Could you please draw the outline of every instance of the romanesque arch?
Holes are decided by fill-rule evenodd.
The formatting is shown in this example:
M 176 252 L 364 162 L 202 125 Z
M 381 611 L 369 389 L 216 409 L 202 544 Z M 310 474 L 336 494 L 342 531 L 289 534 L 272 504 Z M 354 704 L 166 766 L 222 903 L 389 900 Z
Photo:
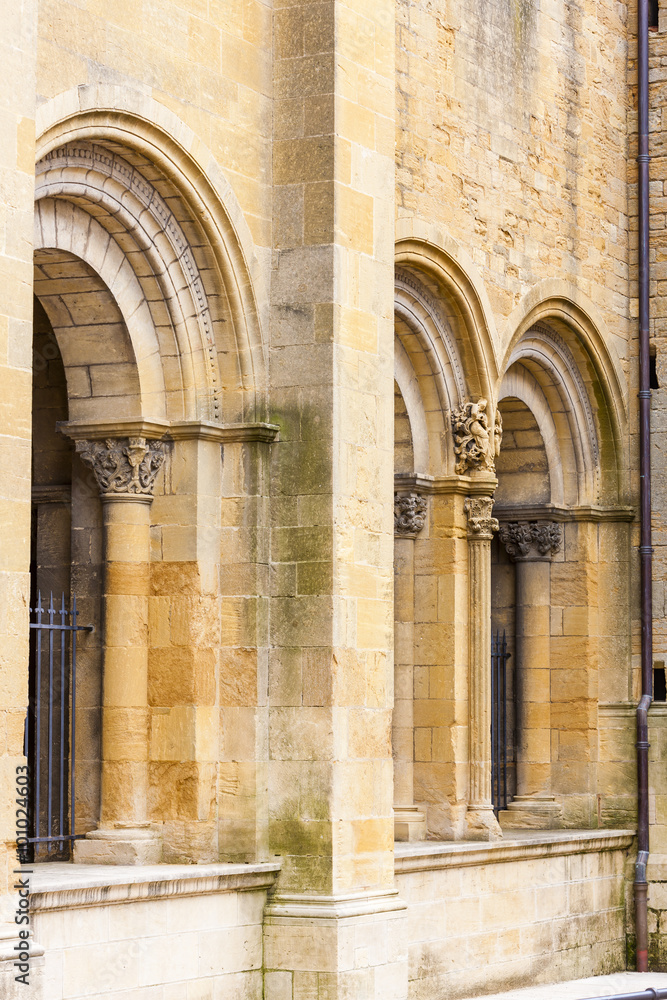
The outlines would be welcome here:
M 501 820 L 505 826 L 595 825 L 595 770 L 598 704 L 605 700 L 606 650 L 612 645 L 621 651 L 629 625 L 629 602 L 625 581 L 630 511 L 624 504 L 627 460 L 624 447 L 626 411 L 619 366 L 610 337 L 591 303 L 577 289 L 550 281 L 521 302 L 502 333 L 505 349 L 498 391 L 499 409 L 503 417 L 503 443 L 497 463 L 499 483 L 494 511 L 500 522 L 499 540 L 495 545 L 493 625 L 506 633 L 511 654 L 511 727 L 517 733 L 516 772 L 510 781 L 513 798 Z
M 110 217 L 130 234 L 131 252 L 149 262 L 141 267 L 158 282 L 184 367 L 179 376 L 185 419 L 209 419 L 225 423 L 262 421 L 266 413 L 266 345 L 261 334 L 268 307 L 264 278 L 244 215 L 223 172 L 197 136 L 167 108 L 146 96 L 120 88 L 90 85 L 70 91 L 41 106 L 38 116 L 38 196 L 97 206 L 92 213 L 100 224 Z M 163 349 L 166 359 L 175 357 L 172 345 Z M 157 294 L 153 286 L 146 301 L 154 302 Z M 179 409 L 174 398 L 166 409 Z
M 40 109 L 35 221 L 35 291 L 60 350 L 67 382 L 68 422 L 60 425 L 76 443 L 71 490 L 72 584 L 98 630 L 81 656 L 80 673 L 94 718 L 78 731 L 88 766 L 84 816 L 89 836 L 76 847 L 83 859 L 129 858 L 215 860 L 228 849 L 235 855 L 256 854 L 255 825 L 241 843 L 234 806 L 254 800 L 259 790 L 250 770 L 226 759 L 219 732 L 220 714 L 237 711 L 238 699 L 220 710 L 217 692 L 229 685 L 242 645 L 246 672 L 266 640 L 255 622 L 242 633 L 221 630 L 220 620 L 242 618 L 242 598 L 220 586 L 221 567 L 239 560 L 238 516 L 245 526 L 261 515 L 246 495 L 248 452 L 259 470 L 276 429 L 266 425 L 266 363 L 259 308 L 268 309 L 268 297 L 255 293 L 263 278 L 247 226 L 228 182 L 200 142 L 172 113 L 144 96 L 92 86 L 61 96 Z M 248 727 L 262 724 L 246 713 Z M 244 564 L 254 559 L 249 542 Z

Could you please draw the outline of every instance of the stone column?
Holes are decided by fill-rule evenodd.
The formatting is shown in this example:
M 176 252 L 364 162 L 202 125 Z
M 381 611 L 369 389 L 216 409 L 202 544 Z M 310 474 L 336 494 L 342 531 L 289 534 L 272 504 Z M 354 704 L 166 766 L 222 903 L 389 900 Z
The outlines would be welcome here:
M 394 494 L 394 573 L 395 579 L 394 596 L 395 600 L 394 681 L 394 708 L 392 722 L 392 738 L 394 762 L 394 836 L 397 841 L 422 840 L 426 834 L 425 814 L 414 805 L 413 775 L 414 767 L 414 621 L 415 613 L 414 540 L 424 527 L 427 514 L 427 500 L 416 492 L 405 495 Z
M 490 548 L 493 534 L 498 528 L 498 521 L 491 516 L 493 500 L 490 496 L 468 497 L 464 504 L 468 521 L 469 587 L 469 793 L 467 816 L 468 838 L 486 840 L 499 839 L 502 835 L 492 807 L 491 769 L 491 559 Z
M 513 522 L 502 526 L 499 537 L 516 566 L 516 633 L 515 692 L 517 747 L 517 793 L 500 819 L 503 828 L 553 828 L 559 826 L 562 809 L 551 793 L 551 730 L 550 620 L 551 606 L 550 583 L 550 561 L 562 544 L 562 529 L 556 522 Z
M 161 861 L 161 839 L 148 822 L 148 761 L 149 757 L 148 692 L 148 609 L 150 554 L 150 508 L 155 480 L 165 457 L 164 443 L 139 437 L 95 441 L 77 440 L 77 451 L 84 463 L 92 468 L 100 490 L 103 507 L 105 572 L 103 596 L 104 643 L 103 680 L 101 812 L 99 829 L 87 834 L 85 840 L 75 842 L 75 861 L 80 863 L 149 864 Z

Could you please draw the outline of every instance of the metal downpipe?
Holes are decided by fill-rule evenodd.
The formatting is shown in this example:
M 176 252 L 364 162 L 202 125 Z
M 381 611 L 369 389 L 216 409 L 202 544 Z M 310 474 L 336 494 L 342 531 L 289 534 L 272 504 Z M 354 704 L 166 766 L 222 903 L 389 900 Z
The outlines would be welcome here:
M 638 0 L 638 50 L 637 65 L 638 89 L 638 231 L 639 366 L 640 484 L 641 533 L 640 550 L 641 607 L 641 698 L 637 707 L 638 845 L 634 887 L 637 971 L 648 971 L 647 880 L 647 865 L 649 853 L 648 752 L 648 712 L 652 699 L 652 565 L 651 510 L 650 402 L 649 285 L 649 144 L 648 103 L 649 99 L 648 42 L 649 0 Z

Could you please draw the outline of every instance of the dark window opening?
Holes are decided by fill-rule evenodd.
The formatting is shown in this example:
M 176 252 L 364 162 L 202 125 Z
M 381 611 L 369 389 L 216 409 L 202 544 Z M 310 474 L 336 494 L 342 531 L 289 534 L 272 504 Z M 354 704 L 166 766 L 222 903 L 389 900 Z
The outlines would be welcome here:
M 654 31 L 658 31 L 659 19 L 659 5 L 658 0 L 649 0 L 648 9 L 648 14 L 649 30 Z
M 660 388 L 657 375 L 656 353 L 651 353 L 649 359 L 650 390 L 656 390 Z
M 667 685 L 664 666 L 659 666 L 653 668 L 653 697 L 655 702 L 667 702 Z

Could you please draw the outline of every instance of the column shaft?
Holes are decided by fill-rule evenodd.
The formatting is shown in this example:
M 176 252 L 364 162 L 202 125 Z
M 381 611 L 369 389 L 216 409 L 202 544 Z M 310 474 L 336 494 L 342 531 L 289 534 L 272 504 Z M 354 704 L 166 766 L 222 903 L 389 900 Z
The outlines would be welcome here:
M 516 676 L 518 683 L 517 700 L 517 795 L 527 795 L 550 792 L 550 784 L 550 564 L 545 561 L 525 561 L 516 563 Z
M 470 623 L 469 688 L 470 710 L 469 743 L 470 777 L 469 806 L 489 809 L 491 802 L 491 687 L 490 680 L 491 646 L 490 623 L 491 591 L 490 564 L 490 539 L 469 541 L 470 598 Z
M 551 793 L 551 672 L 550 665 L 551 629 L 551 557 L 561 547 L 562 535 L 561 526 L 553 522 L 511 522 L 501 528 L 500 538 L 516 565 L 516 633 L 514 674 L 515 682 L 517 791 L 513 799 L 500 817 L 503 828 L 551 828 L 560 826 L 562 808 Z
M 467 820 L 469 838 L 488 840 L 501 838 L 501 832 L 492 808 L 491 769 L 491 565 L 490 542 L 499 523 L 491 517 L 492 497 L 468 498 L 465 507 L 468 518 L 469 596 L 469 788 Z
M 395 537 L 395 591 L 394 700 L 392 727 L 394 766 L 394 806 L 413 806 L 413 726 L 414 624 L 414 539 Z
M 89 863 L 136 864 L 158 863 L 161 859 L 161 841 L 149 823 L 148 609 L 150 562 L 150 511 L 154 483 L 165 457 L 164 444 L 138 437 L 87 441 L 77 439 L 77 450 L 83 462 L 92 468 L 100 488 L 103 510 L 105 571 L 103 601 L 104 636 L 102 718 L 102 766 L 100 827 L 75 843 L 75 861 Z
M 150 539 L 149 499 L 129 500 L 107 497 L 103 503 L 105 548 L 106 561 L 103 599 L 104 641 L 101 826 L 122 827 L 141 826 L 147 822 L 148 786 L 148 705 L 147 679 L 148 659 L 148 614 Z

